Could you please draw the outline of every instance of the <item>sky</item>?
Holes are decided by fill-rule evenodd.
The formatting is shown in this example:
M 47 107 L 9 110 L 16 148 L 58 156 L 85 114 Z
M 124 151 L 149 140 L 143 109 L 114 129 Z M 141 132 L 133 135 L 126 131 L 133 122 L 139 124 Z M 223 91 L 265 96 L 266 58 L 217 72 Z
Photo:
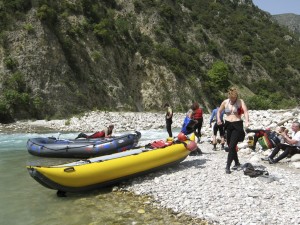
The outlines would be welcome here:
M 299 15 L 300 15 L 300 0 L 252 0 L 255 5 L 262 10 L 269 12 L 272 15 L 288 13 L 293 13 Z

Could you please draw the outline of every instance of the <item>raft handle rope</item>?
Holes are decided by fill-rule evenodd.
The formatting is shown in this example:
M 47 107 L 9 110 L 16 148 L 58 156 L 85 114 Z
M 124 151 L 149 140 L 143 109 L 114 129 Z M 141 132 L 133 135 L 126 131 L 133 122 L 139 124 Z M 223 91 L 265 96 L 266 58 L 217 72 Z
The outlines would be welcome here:
M 68 146 L 65 147 L 60 149 L 54 149 L 44 146 L 44 145 L 33 142 L 30 140 L 27 141 L 32 143 L 31 144 L 30 146 L 35 145 L 40 147 L 43 148 L 53 151 L 62 151 L 70 149 L 70 147 Z M 87 144 L 89 145 L 85 145 L 74 147 L 72 147 L 73 149 L 78 148 L 87 147 L 91 145 L 93 145 L 94 148 L 95 146 L 95 144 Z
M 90 163 L 92 162 L 88 159 L 82 159 L 78 161 L 88 162 L 86 163 Z
M 68 167 L 64 169 L 64 172 L 74 172 L 75 170 L 75 168 L 73 167 Z

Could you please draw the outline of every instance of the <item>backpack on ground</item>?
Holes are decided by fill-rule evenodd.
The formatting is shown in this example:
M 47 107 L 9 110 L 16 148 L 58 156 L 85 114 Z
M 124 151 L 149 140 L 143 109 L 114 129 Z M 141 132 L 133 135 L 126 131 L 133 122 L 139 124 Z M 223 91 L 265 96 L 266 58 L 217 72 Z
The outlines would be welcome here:
M 256 177 L 261 176 L 267 177 L 269 174 L 265 167 L 261 166 L 256 167 L 256 168 L 250 163 L 245 163 L 242 167 L 244 174 L 245 175 L 250 176 L 252 178 Z
M 276 145 L 280 143 L 280 139 L 277 136 L 275 132 L 264 132 L 262 136 L 259 138 L 258 139 L 259 144 L 261 145 L 263 149 L 270 149 L 276 147 Z

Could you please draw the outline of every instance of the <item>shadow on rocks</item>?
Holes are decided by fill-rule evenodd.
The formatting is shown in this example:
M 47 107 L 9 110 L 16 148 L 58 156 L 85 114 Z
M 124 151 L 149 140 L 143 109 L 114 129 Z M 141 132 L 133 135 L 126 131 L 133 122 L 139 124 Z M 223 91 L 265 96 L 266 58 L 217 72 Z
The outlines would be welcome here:
M 193 167 L 198 168 L 202 168 L 204 164 L 207 164 L 205 163 L 209 160 L 205 159 L 192 159 L 194 160 L 185 161 L 181 162 L 179 168 L 178 166 L 178 170 L 182 170 L 182 168 L 183 166 L 185 170 L 185 168 L 187 169 Z

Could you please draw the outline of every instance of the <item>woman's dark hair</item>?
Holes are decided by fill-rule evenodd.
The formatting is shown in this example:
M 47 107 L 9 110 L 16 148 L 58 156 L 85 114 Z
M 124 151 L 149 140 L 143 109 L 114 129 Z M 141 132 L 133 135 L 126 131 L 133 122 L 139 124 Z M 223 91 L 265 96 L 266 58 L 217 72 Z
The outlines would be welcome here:
M 192 110 L 195 110 L 199 108 L 199 103 L 198 102 L 194 102 L 192 106 Z

